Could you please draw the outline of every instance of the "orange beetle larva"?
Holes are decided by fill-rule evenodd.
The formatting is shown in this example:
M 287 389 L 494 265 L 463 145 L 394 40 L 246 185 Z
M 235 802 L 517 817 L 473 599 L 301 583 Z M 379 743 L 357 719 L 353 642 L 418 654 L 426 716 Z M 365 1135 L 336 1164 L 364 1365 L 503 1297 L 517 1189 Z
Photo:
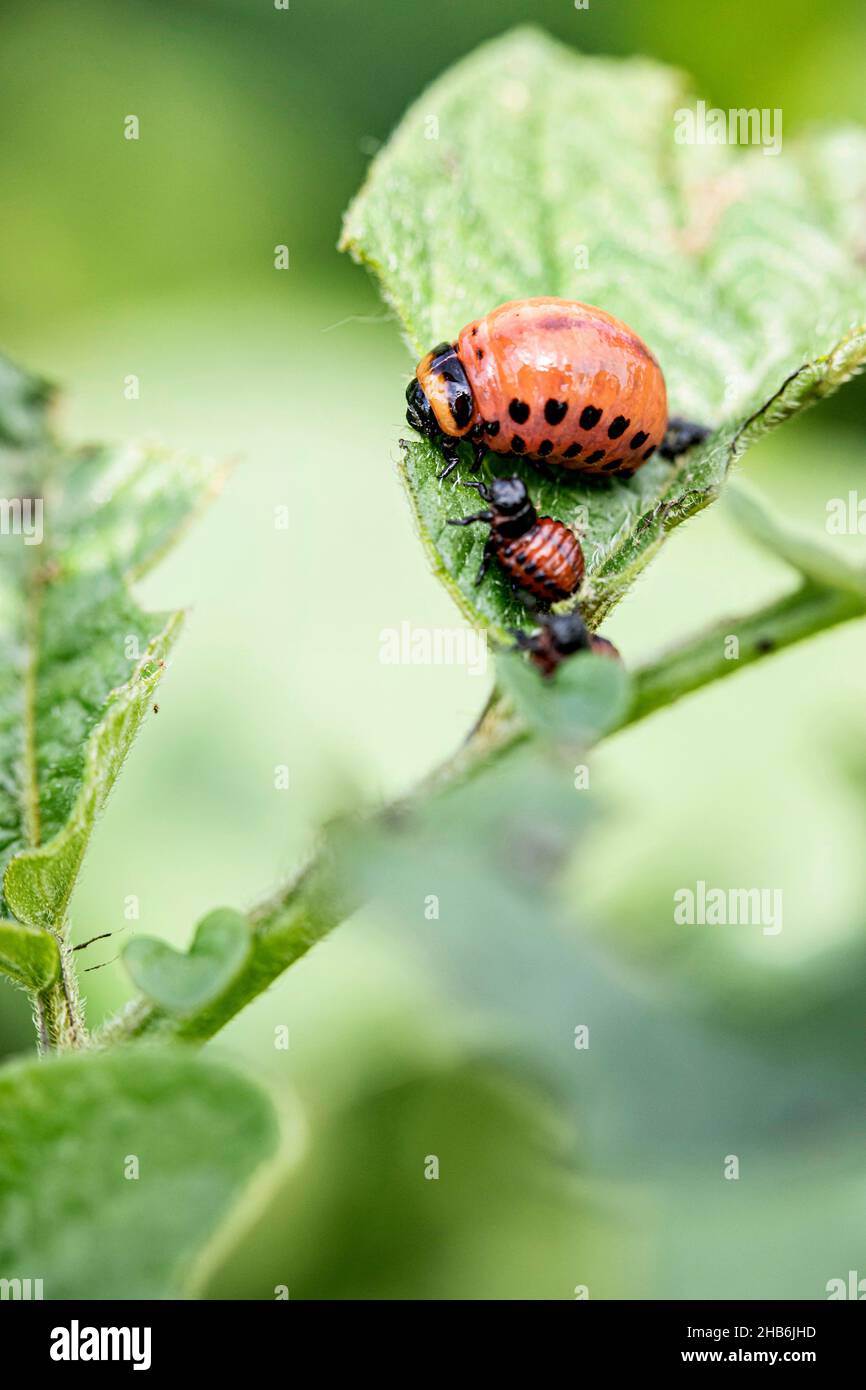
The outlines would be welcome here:
M 476 583 L 480 584 L 492 559 L 497 559 L 514 587 L 532 595 L 545 608 L 576 593 L 584 577 L 585 563 L 581 545 L 575 533 L 561 521 L 547 516 L 538 517 L 522 479 L 514 477 L 494 479 L 489 487 L 479 482 L 469 483 L 489 505 L 485 510 L 461 518 L 451 519 L 446 524 L 463 527 L 480 522 L 488 524 L 490 529 Z
M 526 653 L 545 679 L 551 678 L 562 664 L 577 653 L 592 652 L 617 661 L 621 659 L 615 646 L 607 639 L 588 631 L 579 610 L 573 609 L 567 612 L 556 614 L 540 613 L 538 617 L 539 629 L 530 634 L 518 629 L 511 629 L 515 640 L 515 649 Z
M 666 386 L 660 364 L 636 333 L 606 311 L 575 301 L 544 297 L 509 302 L 465 326 L 454 343 L 442 343 L 423 357 L 407 390 L 407 423 L 440 443 L 447 462 L 443 477 L 456 466 L 460 439 L 471 442 L 478 462 L 486 450 L 524 457 L 539 466 L 550 464 L 587 474 L 629 477 L 659 449 L 668 458 L 685 451 L 708 433 L 703 427 L 668 418 Z

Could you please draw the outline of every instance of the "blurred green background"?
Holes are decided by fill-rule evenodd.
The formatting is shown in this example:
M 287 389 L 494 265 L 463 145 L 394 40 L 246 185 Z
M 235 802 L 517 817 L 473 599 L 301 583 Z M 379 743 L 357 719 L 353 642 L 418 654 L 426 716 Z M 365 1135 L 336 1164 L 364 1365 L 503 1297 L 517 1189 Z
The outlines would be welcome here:
M 371 283 L 334 251 L 341 214 L 376 148 L 429 79 L 481 41 L 528 19 L 587 52 L 648 53 L 693 73 L 697 95 L 721 106 L 782 107 L 786 139 L 811 120 L 866 120 L 866 10 L 858 1 L 744 0 L 709 9 L 684 0 L 592 2 L 585 12 L 564 1 L 293 0 L 285 12 L 262 0 L 6 2 L 0 24 L 0 221 L 2 348 L 66 386 L 61 423 L 73 439 L 144 436 L 240 460 L 221 500 L 142 590 L 151 606 L 190 605 L 189 621 L 161 695 L 94 840 L 72 914 L 77 939 L 123 928 L 125 899 L 140 897 L 140 929 L 186 944 L 197 918 L 218 903 L 249 905 L 302 861 L 323 818 L 339 807 L 404 791 L 455 747 L 486 700 L 488 681 L 456 668 L 380 665 L 381 628 L 454 626 L 459 620 L 417 546 L 394 468 L 409 358 Z M 822 1297 L 827 1280 L 863 1266 L 862 1043 L 866 686 L 862 627 L 853 626 L 753 669 L 610 742 L 592 763 L 593 811 L 561 904 L 564 929 L 553 946 L 530 919 L 500 934 L 479 900 L 464 932 L 387 905 L 368 909 L 313 952 L 212 1044 L 280 1087 L 296 1088 L 308 1110 L 308 1151 L 260 1222 L 211 1274 L 209 1294 L 267 1298 L 283 1282 L 294 1297 L 570 1298 L 580 1283 L 595 1297 Z M 717 508 L 678 532 L 606 630 L 631 663 L 711 619 L 752 607 L 790 583 L 784 571 L 748 547 Z M 866 436 L 863 381 L 753 450 L 746 472 L 787 514 L 821 530 L 827 499 L 863 485 Z M 696 881 L 783 888 L 786 920 L 779 938 L 750 929 L 673 929 L 671 893 Z M 572 1027 L 607 999 L 617 1063 L 583 1088 Z M 93 1025 L 129 996 L 121 965 L 83 975 Z M 31 1045 L 24 999 L 0 984 L 0 1048 L 9 1053 Z M 123 937 L 88 948 L 93 966 L 117 955 Z M 741 1182 L 721 1179 L 724 1155 L 741 1155 Z M 538 930 L 537 968 L 528 970 L 520 948 Z M 440 1181 L 422 1179 L 428 1153 L 442 1160 Z M 274 271 L 274 245 L 290 247 L 290 270 Z M 289 765 L 290 790 L 274 790 L 274 765 Z M 127 114 L 140 117 L 140 141 L 122 139 Z M 289 1025 L 290 1050 L 274 1050 L 275 1025 Z M 127 375 L 140 377 L 140 400 L 124 398 Z M 278 505 L 289 506 L 288 531 L 273 528 Z

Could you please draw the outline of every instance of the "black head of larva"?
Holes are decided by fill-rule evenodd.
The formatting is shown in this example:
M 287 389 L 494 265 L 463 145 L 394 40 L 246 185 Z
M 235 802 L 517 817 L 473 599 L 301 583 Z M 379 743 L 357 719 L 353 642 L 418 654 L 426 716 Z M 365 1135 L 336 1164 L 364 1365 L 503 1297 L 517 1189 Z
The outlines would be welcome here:
M 488 499 L 495 513 L 503 517 L 514 517 L 531 504 L 526 487 L 522 480 L 516 476 L 511 478 L 494 478 L 488 488 Z
M 543 620 L 548 630 L 551 642 L 556 652 L 562 656 L 570 655 L 578 651 L 590 649 L 590 635 L 580 613 L 576 610 L 564 613 L 550 616 Z
M 554 615 L 538 613 L 539 629 L 531 634 L 514 629 L 517 649 L 525 652 L 544 678 L 550 679 L 562 663 L 577 652 L 591 650 L 592 639 L 579 612 L 573 610 L 567 613 Z
M 413 378 L 409 383 L 406 390 L 407 409 L 406 418 L 409 425 L 419 433 L 431 438 L 438 438 L 442 433 L 427 397 L 417 378 Z
M 493 478 L 484 495 L 490 506 L 491 522 L 496 533 L 501 537 L 516 538 L 526 534 L 537 524 L 538 515 L 523 481 L 518 476 L 508 478 Z
M 411 382 L 406 394 L 411 408 L 406 414 L 410 425 L 431 437 L 435 437 L 431 425 L 431 417 L 437 427 L 435 433 L 455 438 L 464 436 L 472 425 L 475 407 L 473 394 L 455 346 L 449 343 L 440 343 L 419 362 L 416 373 L 417 391 Z
M 616 648 L 606 639 L 589 632 L 579 612 L 574 610 L 561 614 L 538 614 L 539 629 L 530 635 L 513 629 L 518 650 L 526 652 L 543 677 L 549 679 L 563 663 L 575 654 L 588 651 L 619 661 L 620 657 Z
M 525 485 L 518 476 L 510 478 L 494 478 L 489 485 L 479 481 L 466 481 L 464 485 L 475 489 L 488 505 L 488 510 L 472 518 L 449 520 L 448 525 L 463 525 L 472 520 L 486 520 L 500 538 L 514 538 L 525 534 L 537 524 L 538 516 Z

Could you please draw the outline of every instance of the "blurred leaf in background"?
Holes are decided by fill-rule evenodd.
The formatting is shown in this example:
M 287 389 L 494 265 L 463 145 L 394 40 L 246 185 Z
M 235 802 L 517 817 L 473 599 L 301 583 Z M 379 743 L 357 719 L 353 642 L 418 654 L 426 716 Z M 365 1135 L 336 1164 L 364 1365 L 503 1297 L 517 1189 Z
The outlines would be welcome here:
M 541 964 L 521 991 L 528 913 L 505 915 L 501 938 L 464 863 L 432 889 L 408 864 L 389 908 L 370 909 L 326 941 L 231 1026 L 222 1040 L 276 1087 L 298 1086 L 310 1116 L 310 1151 L 259 1233 L 223 1260 L 212 1288 L 268 1298 L 276 1281 L 299 1293 L 400 1291 L 401 1296 L 571 1296 L 580 1281 L 621 1296 L 822 1296 L 825 1280 L 859 1264 L 862 1205 L 852 1016 L 861 982 L 863 805 L 851 781 L 866 689 L 862 634 L 852 626 L 711 689 L 609 742 L 591 760 L 592 808 L 580 821 L 581 858 L 558 879 L 561 904 Z M 458 743 L 485 700 L 488 683 L 458 667 L 385 667 L 378 661 L 382 628 L 454 626 L 454 606 L 426 570 L 395 476 L 408 356 L 372 285 L 334 251 L 342 209 L 411 100 L 450 64 L 528 16 L 523 0 L 487 0 L 448 9 L 402 0 L 368 6 L 324 0 L 278 12 L 249 0 L 10 3 L 0 19 L 0 119 L 16 135 L 0 148 L 3 347 L 67 385 L 66 422 L 74 435 L 124 439 L 150 432 L 189 449 L 245 459 L 200 529 L 141 588 L 146 608 L 194 603 L 182 651 L 94 844 L 72 908 L 77 940 L 124 926 L 127 895 L 141 899 L 140 930 L 180 944 L 214 902 L 252 902 L 304 855 L 321 819 L 359 792 L 369 801 L 406 789 Z M 584 53 L 646 54 L 693 73 L 698 95 L 722 106 L 783 107 L 786 141 L 815 119 L 866 121 L 862 61 L 866 9 L 855 0 L 821 8 L 802 0 L 735 1 L 720 15 L 685 0 L 576 9 L 561 0 L 536 0 L 530 19 Z M 691 629 L 765 600 L 791 582 L 782 566 L 757 551 L 720 515 L 706 513 L 681 530 L 612 619 L 609 632 L 631 665 Z M 828 500 L 863 485 L 863 379 L 749 452 L 748 472 L 784 515 L 821 532 Z M 783 886 L 786 926 L 776 939 L 671 925 L 672 891 L 696 880 Z M 23 997 L 1 986 L 0 1047 L 29 1047 L 32 1027 Z M 114 964 L 86 976 L 93 1022 L 126 998 L 126 975 Z M 602 1031 L 585 1054 L 573 1049 L 574 1004 L 562 971 L 572 972 Z M 418 915 L 419 890 L 452 902 L 437 924 Z M 723 1181 L 722 1158 L 748 1142 L 739 1183 Z M 550 1018 L 532 1043 L 551 971 L 557 975 Z M 440 1182 L 423 1179 L 423 1157 L 444 1153 Z M 128 113 L 141 116 L 141 140 L 122 139 Z M 291 768 L 289 793 L 273 790 L 276 764 Z M 274 271 L 275 244 L 290 246 L 291 269 Z M 274 1049 L 274 1027 L 289 1027 L 290 1050 Z M 128 374 L 140 376 L 140 399 L 123 395 Z M 275 508 L 289 506 L 289 530 L 274 529 Z M 856 561 L 863 537 L 839 538 Z M 583 795 L 562 787 L 567 815 Z
M 0 1265 L 9 1277 L 24 1278 L 38 1271 L 46 1298 L 143 1299 L 180 1296 L 189 1289 L 207 1245 L 212 1242 L 254 1177 L 275 1157 L 280 1139 L 276 1117 L 266 1097 L 246 1080 L 227 1069 L 188 1053 L 125 1049 L 116 1053 L 18 1063 L 0 1073 L 0 1185 L 4 1214 L 0 1246 Z M 290 1143 L 285 1135 L 283 1161 L 299 1152 L 301 1136 L 295 1116 Z

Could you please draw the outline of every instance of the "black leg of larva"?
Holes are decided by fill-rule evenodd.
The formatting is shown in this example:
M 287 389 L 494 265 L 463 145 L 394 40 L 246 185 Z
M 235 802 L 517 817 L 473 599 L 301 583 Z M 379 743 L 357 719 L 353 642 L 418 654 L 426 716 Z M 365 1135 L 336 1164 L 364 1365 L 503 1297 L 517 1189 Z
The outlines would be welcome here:
M 445 467 L 440 472 L 437 476 L 437 480 L 441 481 L 447 478 L 452 471 L 459 465 L 459 451 L 455 448 L 449 448 L 444 445 L 442 451 L 446 461 Z
M 489 536 L 484 548 L 482 559 L 475 582 L 475 587 L 479 587 L 485 576 L 495 552 L 495 548 L 491 538 Z
M 491 511 L 483 511 L 462 518 L 448 519 L 446 524 L 454 526 L 466 526 L 478 522 L 485 522 L 489 523 L 493 520 Z
M 508 631 L 515 641 L 516 649 L 522 651 L 532 651 L 536 649 L 538 638 L 534 635 L 528 634 L 521 629 L 513 628 L 509 628 Z
M 668 427 L 663 441 L 659 450 L 660 455 L 669 460 L 675 459 L 705 439 L 711 433 L 708 428 L 680 417 L 671 417 L 668 422 Z
M 482 441 L 471 441 L 473 452 L 473 460 L 470 469 L 473 474 L 477 474 L 480 471 L 483 460 L 487 450 L 486 444 Z

